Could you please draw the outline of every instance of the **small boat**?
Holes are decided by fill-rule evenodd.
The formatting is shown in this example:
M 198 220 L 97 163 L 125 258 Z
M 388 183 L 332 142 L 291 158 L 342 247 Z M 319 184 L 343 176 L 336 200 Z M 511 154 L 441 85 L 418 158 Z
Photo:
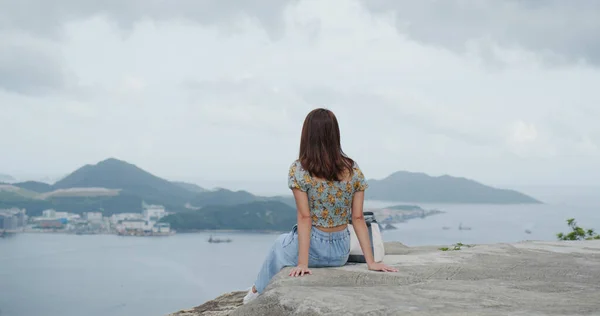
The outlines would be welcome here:
M 445 230 L 449 230 L 452 228 L 448 226 L 443 226 L 442 229 Z
M 75 234 L 78 235 L 93 235 L 97 234 L 97 232 L 91 231 L 76 231 Z
M 231 239 L 224 239 L 214 238 L 213 239 L 212 234 L 208 240 L 209 243 L 228 243 L 232 241 Z
M 532 231 L 528 229 L 527 230 L 526 228 L 525 233 L 530 234 L 532 233 Z

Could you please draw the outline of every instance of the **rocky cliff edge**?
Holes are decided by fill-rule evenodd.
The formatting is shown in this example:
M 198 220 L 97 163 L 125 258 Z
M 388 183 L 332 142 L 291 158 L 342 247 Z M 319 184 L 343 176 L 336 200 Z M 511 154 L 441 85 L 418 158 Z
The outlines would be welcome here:
M 241 316 L 298 315 L 354 315 L 600 315 L 600 240 L 593 241 L 559 242 L 536 242 L 532 241 L 510 244 L 477 245 L 456 250 L 442 251 L 437 247 L 407 247 L 399 243 L 386 243 L 386 263 L 400 269 L 399 273 L 383 273 L 367 271 L 365 265 L 348 265 L 338 268 L 312 269 L 313 275 L 300 278 L 289 278 L 287 268 L 275 277 L 263 295 L 249 304 L 242 306 L 241 301 L 246 292 L 231 292 L 192 309 L 177 312 L 169 316 L 219 316 L 224 315 Z

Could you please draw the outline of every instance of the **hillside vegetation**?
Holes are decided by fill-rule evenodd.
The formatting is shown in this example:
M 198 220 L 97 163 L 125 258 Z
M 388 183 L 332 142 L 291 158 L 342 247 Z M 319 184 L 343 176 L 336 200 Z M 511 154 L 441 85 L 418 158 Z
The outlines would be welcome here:
M 199 193 L 208 191 L 208 190 L 197 185 L 192 183 L 183 182 L 177 181 L 171 182 L 191 192 Z
M 41 182 L 33 181 L 29 181 L 25 182 L 15 183 L 14 185 L 27 190 L 39 193 L 45 193 L 53 191 L 53 186 L 49 184 Z
M 173 229 L 180 231 L 211 230 L 223 229 L 242 230 L 256 230 L 285 231 L 291 229 L 296 222 L 296 213 L 295 209 L 281 202 L 275 201 L 260 201 L 235 205 L 214 205 L 208 206 L 196 211 L 181 212 L 165 217 L 162 221 L 170 224 Z

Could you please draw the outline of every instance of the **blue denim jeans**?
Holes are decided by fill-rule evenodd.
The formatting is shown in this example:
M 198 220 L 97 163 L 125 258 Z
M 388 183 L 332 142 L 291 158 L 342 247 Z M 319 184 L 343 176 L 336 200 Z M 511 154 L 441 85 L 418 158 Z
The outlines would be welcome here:
M 339 232 L 327 233 L 312 226 L 311 231 L 309 253 L 309 260 L 308 264 L 310 268 L 327 267 L 337 267 L 345 265 L 348 259 L 350 248 L 350 234 L 347 228 Z M 258 293 L 262 293 L 273 277 L 285 267 L 292 266 L 296 266 L 298 261 L 298 242 L 297 225 L 290 232 L 279 236 L 270 250 L 264 262 L 254 285 Z

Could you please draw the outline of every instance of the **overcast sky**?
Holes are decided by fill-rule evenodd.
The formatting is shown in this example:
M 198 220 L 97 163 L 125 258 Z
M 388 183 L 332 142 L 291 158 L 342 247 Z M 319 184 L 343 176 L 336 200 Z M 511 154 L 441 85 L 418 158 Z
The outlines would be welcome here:
M 86 164 L 116 156 L 165 178 L 194 181 L 203 186 L 226 186 L 258 192 L 287 192 L 286 171 L 298 153 L 301 125 L 306 114 L 315 107 L 328 107 L 336 113 L 341 124 L 343 149 L 357 160 L 368 178 L 381 178 L 399 170 L 463 176 L 497 186 L 555 184 L 600 185 L 600 1 L 455 0 L 374 0 L 354 1 L 215 0 L 197 1 L 121 0 L 103 1 L 81 0 L 0 0 L 0 172 L 20 177 L 60 176 Z

